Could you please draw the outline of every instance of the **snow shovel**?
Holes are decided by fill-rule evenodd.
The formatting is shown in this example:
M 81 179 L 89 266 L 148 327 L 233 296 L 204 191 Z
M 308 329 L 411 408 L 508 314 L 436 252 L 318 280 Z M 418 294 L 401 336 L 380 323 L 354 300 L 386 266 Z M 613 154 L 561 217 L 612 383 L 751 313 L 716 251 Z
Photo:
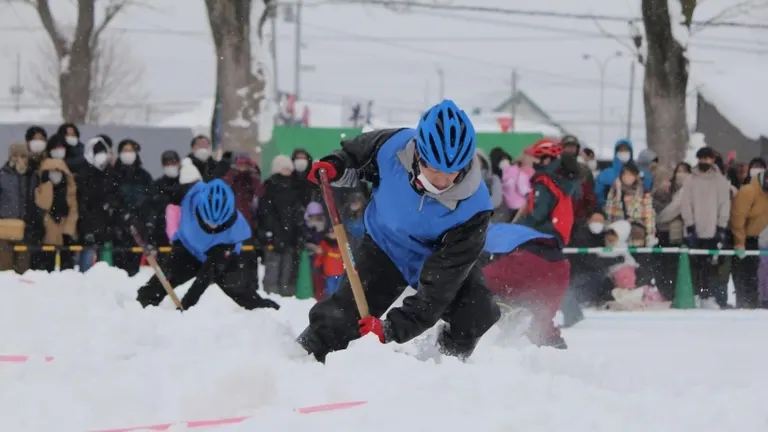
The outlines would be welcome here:
M 330 216 L 334 232 L 338 242 L 346 274 L 349 280 L 358 311 L 361 318 L 365 318 L 370 316 L 367 302 L 360 278 L 357 272 L 352 258 L 347 235 L 338 210 L 330 183 L 328 179 L 327 172 L 323 169 L 319 169 L 320 184 L 323 197 Z
M 133 237 L 138 246 L 141 248 L 146 259 L 149 264 L 153 269 L 161 284 L 173 302 L 180 311 L 184 310 L 181 302 L 175 293 L 174 289 L 168 280 L 157 262 L 154 254 L 150 253 L 147 247 L 137 229 L 131 224 L 130 230 Z

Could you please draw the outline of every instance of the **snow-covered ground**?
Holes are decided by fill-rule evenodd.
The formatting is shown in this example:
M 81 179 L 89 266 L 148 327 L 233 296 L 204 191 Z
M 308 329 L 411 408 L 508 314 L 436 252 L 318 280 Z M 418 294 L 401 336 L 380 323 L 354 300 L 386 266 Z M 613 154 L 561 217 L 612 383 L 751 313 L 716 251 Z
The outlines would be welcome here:
M 535 348 L 521 341 L 512 346 L 495 344 L 500 331 L 494 328 L 480 345 L 469 365 L 445 358 L 441 364 L 421 362 L 389 345 L 383 347 L 372 337 L 356 342 L 347 352 L 333 354 L 325 367 L 297 354 L 291 339 L 304 327 L 311 301 L 282 300 L 282 310 L 242 311 L 214 286 L 204 296 L 198 306 L 181 315 L 166 302 L 159 308 L 142 309 L 134 302 L 135 290 L 149 275 L 145 272 L 130 280 L 122 271 L 99 265 L 86 275 L 70 272 L 58 274 L 27 273 L 23 278 L 10 273 L 0 273 L 0 355 L 22 354 L 31 356 L 27 363 L 0 363 L 0 431 L 84 431 L 240 416 L 253 416 L 240 424 L 210 428 L 219 431 L 390 431 L 394 430 L 561 431 L 768 431 L 765 334 L 768 330 L 768 312 L 738 312 L 674 311 L 639 313 L 594 313 L 565 335 L 571 347 L 568 351 Z M 366 400 L 363 406 L 333 412 L 301 414 L 294 410 L 307 405 Z M 174 426 L 169 430 L 186 430 L 186 426 Z

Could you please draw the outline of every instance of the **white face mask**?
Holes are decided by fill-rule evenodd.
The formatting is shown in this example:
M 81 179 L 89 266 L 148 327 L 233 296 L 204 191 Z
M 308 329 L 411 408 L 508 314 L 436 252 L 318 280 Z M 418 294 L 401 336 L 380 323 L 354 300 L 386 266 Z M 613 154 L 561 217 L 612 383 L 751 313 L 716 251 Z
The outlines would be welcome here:
M 51 150 L 50 154 L 52 158 L 57 159 L 64 159 L 66 155 L 66 149 L 62 148 L 56 148 Z
M 210 158 L 211 154 L 212 153 L 210 148 L 204 147 L 203 148 L 199 148 L 193 152 L 194 156 L 199 160 L 202 161 L 206 161 Z
M 121 152 L 119 156 L 121 162 L 126 165 L 131 165 L 136 161 L 137 155 L 135 152 Z
M 180 170 L 179 166 L 173 165 L 169 165 L 171 166 L 165 166 L 163 169 L 164 174 L 168 177 L 172 178 L 176 178 L 179 176 L 179 172 Z
M 591 222 L 587 225 L 589 226 L 589 230 L 594 234 L 599 234 L 603 232 L 604 228 L 604 224 L 599 222 Z
M 452 185 L 447 188 L 442 190 L 437 188 L 432 184 L 431 184 L 423 173 L 420 173 L 417 178 L 423 186 L 425 190 L 435 195 L 438 195 L 443 193 L 450 189 Z
M 628 162 L 631 158 L 631 153 L 627 151 L 624 151 L 616 153 L 616 156 L 619 160 L 620 161 L 624 163 Z
M 502 170 L 510 166 L 511 164 L 509 160 L 505 159 L 499 162 L 499 168 Z
M 749 171 L 749 176 L 753 178 L 759 175 L 760 173 L 765 172 L 765 169 L 761 168 L 751 168 Z
M 46 142 L 43 140 L 38 140 L 37 139 L 29 141 L 29 148 L 31 152 L 35 153 L 39 153 L 45 150 L 46 146 Z
M 577 162 L 582 163 L 580 164 L 584 164 L 586 163 L 583 157 L 584 156 L 579 155 L 578 157 L 577 155 Z
M 58 184 L 62 181 L 63 177 L 63 173 L 58 171 L 50 171 L 49 173 L 49 177 L 50 181 L 54 184 Z
M 73 146 L 77 146 L 75 145 L 79 144 L 79 138 L 76 136 L 66 136 L 65 139 L 68 145 Z
M 597 170 L 597 160 L 595 160 L 593 159 L 586 162 L 587 167 L 591 170 L 593 171 Z
M 106 164 L 108 160 L 108 154 L 105 152 L 96 153 L 93 157 L 94 166 L 99 167 L 104 167 Z
M 303 172 L 307 169 L 308 165 L 308 160 L 306 159 L 296 159 L 294 162 L 294 168 L 296 171 Z

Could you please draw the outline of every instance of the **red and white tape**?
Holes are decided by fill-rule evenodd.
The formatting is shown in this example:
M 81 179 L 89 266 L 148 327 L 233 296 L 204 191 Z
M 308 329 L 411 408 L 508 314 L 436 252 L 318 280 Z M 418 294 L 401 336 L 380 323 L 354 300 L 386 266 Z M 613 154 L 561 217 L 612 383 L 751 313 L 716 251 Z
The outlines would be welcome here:
M 0 355 L 0 363 L 26 363 L 35 361 L 39 360 L 43 360 L 47 363 L 52 362 L 55 358 L 52 356 L 40 356 L 18 355 Z
M 166 431 L 175 426 L 181 426 L 190 429 L 205 427 L 210 427 L 237 424 L 242 422 L 252 417 L 252 416 L 237 417 L 207 420 L 189 421 L 124 428 L 96 430 L 89 432 L 125 432 L 154 431 Z M 294 410 L 300 414 L 309 414 L 347 409 L 367 404 L 367 401 L 350 401 L 336 403 L 298 408 Z

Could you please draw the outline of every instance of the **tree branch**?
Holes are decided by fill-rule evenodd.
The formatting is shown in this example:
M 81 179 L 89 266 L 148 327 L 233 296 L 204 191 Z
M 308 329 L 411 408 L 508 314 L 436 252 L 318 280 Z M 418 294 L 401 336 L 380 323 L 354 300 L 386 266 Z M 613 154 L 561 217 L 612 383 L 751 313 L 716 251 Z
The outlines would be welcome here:
M 52 41 L 57 57 L 61 59 L 67 56 L 70 50 L 69 43 L 64 35 L 60 32 L 51 12 L 49 0 L 37 0 L 37 2 L 30 0 L 25 0 L 31 5 L 35 6 L 39 17 L 45 29 Z
M 696 4 L 696 0 L 680 0 L 683 5 L 683 11 L 687 24 L 690 28 L 692 24 L 695 27 L 690 32 L 699 31 L 706 27 L 728 19 L 734 18 L 750 11 L 756 8 L 768 6 L 768 1 L 764 0 L 745 0 L 724 9 L 714 16 L 709 19 L 702 22 L 693 22 L 692 17 L 693 11 L 690 11 L 691 15 L 690 20 L 686 14 L 686 3 L 692 2 Z M 702 2 L 699 0 L 699 4 Z
M 616 35 L 609 32 L 601 25 L 597 19 L 593 18 L 593 21 L 596 27 L 600 32 L 603 35 L 617 42 L 631 52 L 636 53 L 635 47 L 625 40 Z

